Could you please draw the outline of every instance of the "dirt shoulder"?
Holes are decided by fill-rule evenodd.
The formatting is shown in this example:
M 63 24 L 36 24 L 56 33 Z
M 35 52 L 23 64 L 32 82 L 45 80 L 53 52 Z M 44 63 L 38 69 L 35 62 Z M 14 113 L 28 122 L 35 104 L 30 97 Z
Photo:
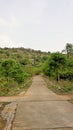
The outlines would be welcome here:
M 19 94 L 20 95 L 14 96 L 1 96 L 0 98 L 0 102 L 6 102 L 19 101 L 24 100 L 25 96 L 25 93 L 27 92 L 24 91 Z M 61 94 L 63 93 L 59 94 L 58 93 L 56 94 L 61 96 L 66 100 L 73 100 L 73 94 Z M 44 81 L 45 79 L 45 83 L 46 83 L 48 88 L 51 89 L 51 87 L 50 87 L 52 83 L 50 82 L 48 78 L 43 77 Z
M 73 100 L 73 94 L 68 92 L 66 93 L 60 91 L 62 90 L 60 90 L 63 84 L 64 86 L 65 84 L 64 80 L 62 84 L 62 82 L 58 83 L 49 79 L 48 77 L 44 76 L 43 77 L 43 78 L 45 81 L 47 85 L 47 87 L 58 95 L 62 96 L 64 99 L 69 100 Z M 66 82 L 66 84 L 67 84 L 67 83 Z M 60 85 L 61 85 L 61 86 L 60 87 Z

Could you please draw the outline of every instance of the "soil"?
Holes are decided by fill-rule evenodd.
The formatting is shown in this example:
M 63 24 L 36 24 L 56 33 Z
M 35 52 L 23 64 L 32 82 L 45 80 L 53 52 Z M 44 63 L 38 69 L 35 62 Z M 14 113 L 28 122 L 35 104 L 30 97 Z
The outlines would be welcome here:
M 65 94 L 67 95 L 62 95 L 63 98 L 64 96 L 67 100 L 68 101 L 71 103 L 73 103 L 73 94 Z

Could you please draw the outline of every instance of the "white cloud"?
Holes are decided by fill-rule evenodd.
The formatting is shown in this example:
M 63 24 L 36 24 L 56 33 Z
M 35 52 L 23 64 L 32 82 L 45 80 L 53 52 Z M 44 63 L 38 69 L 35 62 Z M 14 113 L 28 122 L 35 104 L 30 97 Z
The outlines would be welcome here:
M 12 27 L 18 27 L 20 25 L 20 21 L 18 21 L 18 18 L 17 20 L 15 16 L 12 16 L 9 21 L 1 17 L 0 18 L 0 26 L 1 26 L 5 27 L 3 26 Z

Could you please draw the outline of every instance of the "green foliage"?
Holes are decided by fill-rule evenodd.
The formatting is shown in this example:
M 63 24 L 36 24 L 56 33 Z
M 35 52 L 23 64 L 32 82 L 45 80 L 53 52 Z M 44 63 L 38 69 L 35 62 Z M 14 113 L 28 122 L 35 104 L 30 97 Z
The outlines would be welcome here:
M 29 84 L 30 80 L 33 75 L 40 74 L 42 71 L 42 67 L 44 63 L 47 59 L 48 55 L 48 53 L 39 51 L 31 50 L 33 49 L 17 48 L 0 48 L 0 81 L 1 79 L 0 84 L 0 95 L 13 95 L 15 92 L 17 95 L 20 90 L 21 92 L 21 89 L 25 89 L 25 87 L 28 88 L 27 86 L 31 85 Z
M 25 65 L 29 64 L 30 63 L 28 59 L 26 58 L 24 58 L 20 60 L 20 64 Z
M 66 49 L 67 55 L 70 59 L 71 56 L 73 56 L 73 45 L 71 43 L 67 43 L 66 45 Z
M 66 59 L 64 55 L 60 53 L 56 52 L 58 53 L 53 53 L 47 62 L 45 66 L 45 71 L 44 71 L 46 75 L 55 77 L 58 81 L 60 78 L 60 74 L 62 70 L 63 72 L 63 68 L 66 64 Z
M 64 86 L 60 89 L 60 93 L 68 93 L 66 92 L 71 93 L 73 92 L 73 86 L 70 86 L 66 85 Z
M 73 59 L 69 58 L 67 58 L 66 66 L 65 67 L 61 73 L 61 78 L 63 79 L 67 79 L 72 81 L 73 79 Z
M 0 94 L 1 96 L 5 94 L 5 96 L 8 90 L 6 85 L 7 83 L 7 82 L 5 78 L 0 78 Z
M 5 59 L 7 60 L 3 60 L 0 67 L 0 71 L 1 75 L 7 78 L 8 80 L 10 76 L 12 78 L 19 83 L 23 82 L 24 80 L 24 73 L 19 63 L 12 59 Z
M 40 67 L 34 67 L 33 72 L 34 75 L 40 75 L 42 71 Z
M 44 56 L 41 58 L 42 62 L 47 61 L 49 56 Z
M 68 80 L 60 80 L 58 83 L 57 81 L 47 77 L 45 77 L 46 83 L 47 81 L 48 88 L 57 93 L 58 94 L 66 94 L 71 93 L 69 94 L 73 93 L 73 82 L 72 82 Z
M 67 54 L 63 54 L 56 52 L 58 53 L 52 53 L 46 63 L 44 67 L 44 71 L 45 75 L 50 76 L 48 77 L 52 77 L 58 81 L 61 79 L 73 81 L 73 59 L 72 55 L 73 51 L 73 45 L 71 44 L 67 44 L 66 46 L 66 50 Z
M 16 85 L 18 89 L 18 86 L 30 86 L 28 85 L 23 85 L 29 83 L 26 83 L 27 79 L 28 79 L 34 75 L 36 75 L 40 74 L 44 72 L 44 74 L 57 80 L 58 81 L 60 81 L 62 79 L 66 80 L 70 80 L 73 81 L 73 45 L 69 43 L 66 44 L 66 45 L 65 52 L 67 53 L 63 54 L 59 53 L 60 52 L 54 53 L 46 52 L 36 51 L 31 49 L 19 48 L 0 48 L 0 80 L 0 95 L 8 94 L 10 92 L 10 88 L 11 90 L 14 89 L 18 94 L 19 89 L 17 92 Z M 62 91 L 68 91 L 70 90 L 66 88 L 60 90 Z M 64 85 L 64 87 L 66 86 L 68 85 Z M 69 88 L 69 85 L 68 86 Z M 65 90 L 66 89 L 68 90 Z
M 67 80 L 65 81 L 61 81 L 57 86 L 56 84 L 57 88 L 57 92 L 60 93 L 65 93 L 63 94 L 69 93 L 73 93 L 73 82 L 71 82 Z

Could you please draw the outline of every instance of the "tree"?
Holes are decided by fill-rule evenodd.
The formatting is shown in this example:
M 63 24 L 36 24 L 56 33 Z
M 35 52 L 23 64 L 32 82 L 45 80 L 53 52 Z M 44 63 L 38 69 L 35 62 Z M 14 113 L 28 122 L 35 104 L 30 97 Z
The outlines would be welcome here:
M 63 54 L 56 52 L 58 53 L 53 53 L 47 63 L 45 69 L 46 74 L 49 76 L 57 77 L 56 78 L 56 80 L 59 81 L 60 79 L 60 74 L 64 67 L 66 63 L 66 58 Z
M 73 52 L 73 45 L 71 43 L 67 43 L 66 46 L 66 50 L 68 58 L 70 58 Z

